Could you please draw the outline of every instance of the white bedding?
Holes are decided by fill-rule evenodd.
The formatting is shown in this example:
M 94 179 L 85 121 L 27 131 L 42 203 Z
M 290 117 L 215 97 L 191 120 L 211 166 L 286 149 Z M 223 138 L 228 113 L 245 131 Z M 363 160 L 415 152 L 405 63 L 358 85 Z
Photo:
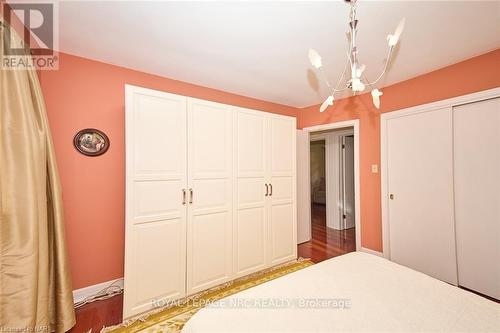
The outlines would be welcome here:
M 418 332 L 500 332 L 500 304 L 496 303 L 423 274 L 376 256 L 359 252 L 355 252 L 328 260 L 241 292 L 200 310 L 186 324 L 183 333 L 216 332 Z M 343 309 L 328 307 L 334 306 L 335 299 L 343 299 L 347 307 Z M 311 299 L 316 308 L 301 307 L 304 299 Z M 235 305 L 255 305 L 251 308 L 235 307 Z M 315 302 L 314 299 L 324 299 L 323 303 Z M 271 305 L 282 305 L 277 309 Z

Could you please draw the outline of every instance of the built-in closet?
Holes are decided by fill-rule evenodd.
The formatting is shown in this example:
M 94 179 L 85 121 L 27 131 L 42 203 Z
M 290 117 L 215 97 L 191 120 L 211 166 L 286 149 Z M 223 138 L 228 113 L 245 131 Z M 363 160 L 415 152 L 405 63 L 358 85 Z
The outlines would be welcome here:
M 500 300 L 500 97 L 500 89 L 483 92 L 382 115 L 382 182 L 384 237 L 384 252 L 391 260 L 450 283 L 464 287 Z
M 296 118 L 268 113 L 127 85 L 125 89 L 126 101 L 125 115 L 126 125 L 126 216 L 124 295 L 124 314 L 125 318 L 250 273 L 296 258 L 296 177 L 295 140 Z

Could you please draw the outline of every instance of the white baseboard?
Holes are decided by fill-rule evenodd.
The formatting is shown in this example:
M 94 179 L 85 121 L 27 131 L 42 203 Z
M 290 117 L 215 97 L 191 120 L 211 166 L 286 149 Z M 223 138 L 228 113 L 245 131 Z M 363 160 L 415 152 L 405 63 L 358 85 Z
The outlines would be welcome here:
M 384 254 L 381 252 L 373 250 L 367 248 L 361 247 L 360 251 L 371 254 L 378 256 L 383 257 L 385 258 Z
M 112 284 L 119 287 L 123 290 L 124 285 L 123 281 L 123 277 L 118 279 L 112 280 L 93 285 L 75 290 L 73 290 L 73 295 L 74 303 L 76 303 L 82 301 L 88 297 L 96 294 Z

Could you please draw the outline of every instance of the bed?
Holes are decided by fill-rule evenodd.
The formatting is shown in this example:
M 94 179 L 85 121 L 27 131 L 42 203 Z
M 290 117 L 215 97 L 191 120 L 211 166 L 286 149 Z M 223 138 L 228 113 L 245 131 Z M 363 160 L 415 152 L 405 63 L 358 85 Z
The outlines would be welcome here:
M 417 332 L 500 332 L 500 304 L 497 303 L 374 255 L 360 252 L 354 252 L 325 261 L 233 295 L 202 309 L 187 322 L 183 329 L 183 333 L 216 332 Z

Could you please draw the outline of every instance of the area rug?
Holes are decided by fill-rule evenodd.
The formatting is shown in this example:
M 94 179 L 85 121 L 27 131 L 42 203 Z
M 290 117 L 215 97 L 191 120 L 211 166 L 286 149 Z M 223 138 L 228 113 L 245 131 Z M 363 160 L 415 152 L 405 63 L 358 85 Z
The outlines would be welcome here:
M 288 274 L 309 266 L 314 265 L 310 259 L 299 259 L 299 260 L 261 271 L 226 283 L 194 295 L 177 302 L 175 305 L 154 310 L 143 315 L 127 321 L 117 326 L 102 328 L 101 333 L 141 332 L 142 333 L 173 333 L 180 332 L 186 322 L 198 311 L 205 306 L 220 299 Z

